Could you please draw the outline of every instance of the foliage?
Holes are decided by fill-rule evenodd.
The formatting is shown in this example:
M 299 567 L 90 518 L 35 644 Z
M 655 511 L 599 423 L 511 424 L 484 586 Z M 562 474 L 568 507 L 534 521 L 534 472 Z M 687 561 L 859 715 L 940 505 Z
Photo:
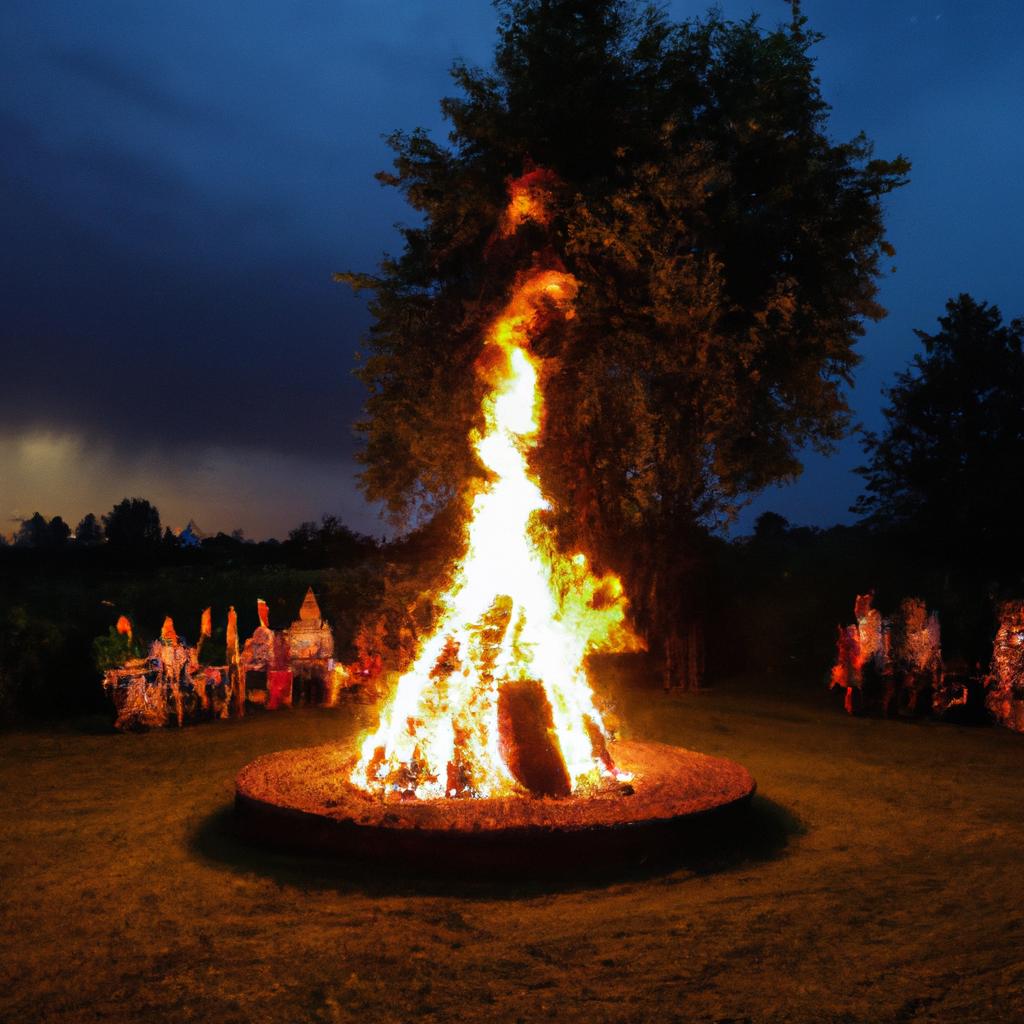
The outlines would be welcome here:
M 55 622 L 24 605 L 15 605 L 0 611 L 0 722 L 25 709 L 52 709 L 52 695 L 49 691 L 49 683 L 54 670 L 67 665 L 69 649 L 73 647 L 73 638 Z
M 453 563 L 459 554 L 458 532 L 459 518 L 457 507 L 451 506 L 413 531 L 393 542 L 382 551 L 384 557 L 375 569 L 373 592 L 363 609 L 354 638 L 355 649 L 359 656 L 379 654 L 388 671 L 404 671 L 409 665 L 423 638 L 432 632 L 440 610 L 435 598 L 450 586 Z
M 948 302 L 937 333 L 916 332 L 924 347 L 887 392 L 886 427 L 882 434 L 866 433 L 867 465 L 860 469 L 867 490 L 853 508 L 872 527 L 893 530 L 934 561 L 957 573 L 968 571 L 999 572 L 1005 580 L 1018 576 L 1024 566 L 1017 542 L 1020 509 L 1024 500 L 1024 481 L 1019 470 L 1024 458 L 1024 321 L 1017 319 L 1005 325 L 998 308 L 963 294 Z
M 103 542 L 105 535 L 102 525 L 94 514 L 90 512 L 81 519 L 75 531 L 75 538 L 76 544 L 88 546 L 96 545 Z
M 67 543 L 71 530 L 59 515 L 48 521 L 37 511 L 28 520 L 23 520 L 15 536 L 15 544 L 22 547 L 49 550 L 59 549 Z
M 210 636 L 202 640 L 198 659 L 200 664 L 214 666 L 224 666 L 227 662 L 226 629 L 222 627 L 216 627 Z
M 161 538 L 159 510 L 145 499 L 126 497 L 111 510 L 103 519 L 107 539 L 110 545 L 117 548 L 139 548 L 156 546 Z
M 111 626 L 106 634 L 95 638 L 93 642 L 93 649 L 94 659 L 97 669 L 102 673 L 121 666 L 130 659 L 141 657 L 142 650 L 137 640 L 125 634 L 119 633 L 116 626 Z
M 299 564 L 333 565 L 338 566 L 350 564 L 371 555 L 376 549 L 376 543 L 372 538 L 354 531 L 333 515 L 324 515 L 319 525 L 311 521 L 304 522 L 289 532 L 288 539 L 285 544 L 290 556 Z M 245 543 L 236 539 L 235 544 Z
M 864 319 L 881 317 L 874 282 L 886 253 L 879 200 L 906 180 L 906 160 L 876 161 L 865 136 L 835 145 L 826 137 L 827 114 L 808 49 L 819 39 L 796 13 L 791 27 L 764 31 L 755 19 L 733 23 L 717 14 L 674 24 L 660 10 L 624 0 L 501 0 L 499 37 L 491 69 L 454 66 L 458 95 L 441 101 L 452 144 L 443 147 L 421 130 L 391 135 L 395 170 L 377 177 L 400 190 L 422 221 L 404 229 L 404 251 L 383 261 L 378 275 L 345 274 L 338 277 L 373 294 L 369 354 L 359 372 L 368 389 L 362 485 L 369 499 L 383 501 L 396 522 L 408 523 L 463 496 L 469 479 L 481 473 L 466 438 L 479 421 L 480 384 L 472 371 L 484 327 L 499 309 L 514 276 L 542 248 L 546 262 L 559 261 L 582 282 L 575 319 L 539 340 L 548 412 L 536 466 L 558 510 L 561 538 L 624 572 L 644 625 L 655 630 L 678 617 L 684 579 L 698 555 L 699 527 L 729 517 L 746 494 L 800 472 L 800 446 L 826 448 L 843 433 L 849 412 L 842 392 L 858 359 L 853 350 Z M 505 201 L 506 182 L 537 163 L 564 182 L 548 232 L 527 228 L 510 244 L 496 244 L 493 234 Z

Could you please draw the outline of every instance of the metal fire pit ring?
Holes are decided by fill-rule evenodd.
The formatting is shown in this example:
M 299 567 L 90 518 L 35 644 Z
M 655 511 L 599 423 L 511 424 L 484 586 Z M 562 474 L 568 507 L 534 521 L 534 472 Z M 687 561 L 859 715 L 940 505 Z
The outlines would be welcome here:
M 246 766 L 237 777 L 235 804 L 237 829 L 246 839 L 287 851 L 349 858 L 427 870 L 548 872 L 641 861 L 686 843 L 687 838 L 742 807 L 752 796 L 757 785 L 747 770 L 735 762 L 660 743 L 618 742 L 609 749 L 618 768 L 634 775 L 625 792 L 608 792 L 585 797 L 434 800 L 383 800 L 359 790 L 348 781 L 355 759 L 352 749 L 328 745 L 263 755 Z

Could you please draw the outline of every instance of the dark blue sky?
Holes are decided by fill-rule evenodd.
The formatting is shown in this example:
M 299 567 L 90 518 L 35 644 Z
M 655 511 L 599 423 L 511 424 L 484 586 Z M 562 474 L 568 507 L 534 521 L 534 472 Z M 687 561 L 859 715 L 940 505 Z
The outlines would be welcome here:
M 104 512 L 127 493 L 149 496 L 173 526 L 193 516 L 205 530 L 244 528 L 250 536 L 281 535 L 299 521 L 335 511 L 361 529 L 381 529 L 353 486 L 352 429 L 361 394 L 349 371 L 367 318 L 363 306 L 329 277 L 334 269 L 372 269 L 382 251 L 397 246 L 394 226 L 408 211 L 371 176 L 390 161 L 382 134 L 419 125 L 443 133 L 436 102 L 450 90 L 447 70 L 454 58 L 487 63 L 497 17 L 486 0 L 361 0 L 279 3 L 15 0 L 0 7 L 0 215 L 4 242 L 0 309 L 0 532 L 36 509 L 75 521 L 87 511 Z M 996 303 L 1007 316 L 1024 313 L 1017 243 L 1023 225 L 1024 6 L 1017 0 L 863 0 L 857 4 L 804 0 L 805 14 L 828 38 L 816 51 L 836 139 L 866 131 L 884 158 L 903 151 L 914 163 L 911 185 L 888 200 L 887 217 L 898 269 L 881 286 L 889 319 L 869 327 L 852 402 L 863 423 L 879 426 L 880 389 L 915 351 L 914 327 L 931 329 L 947 298 L 963 290 Z M 801 481 L 760 497 L 741 522 L 769 507 L 802 524 L 849 520 L 847 507 L 859 491 L 859 446 L 850 441 L 830 461 L 810 456 Z M 731 18 L 759 11 L 769 23 L 787 17 L 782 0 L 721 3 Z M 703 12 L 707 5 L 677 1 L 666 6 L 676 19 Z

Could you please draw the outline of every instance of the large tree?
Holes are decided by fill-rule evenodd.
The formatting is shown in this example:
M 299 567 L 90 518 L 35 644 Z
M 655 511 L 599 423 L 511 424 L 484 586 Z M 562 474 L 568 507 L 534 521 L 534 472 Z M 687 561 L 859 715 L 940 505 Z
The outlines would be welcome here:
M 102 543 L 105 538 L 103 527 L 94 513 L 89 512 L 81 519 L 74 534 L 77 545 L 92 547 Z
M 963 579 L 968 576 L 1008 582 L 1024 568 L 1019 542 L 1020 510 L 1024 505 L 1024 412 L 1024 321 L 1017 319 L 1005 324 L 999 309 L 963 294 L 948 302 L 937 333 L 916 332 L 924 348 L 887 391 L 886 426 L 883 432 L 865 434 L 867 465 L 861 469 L 867 488 L 854 507 L 869 525 L 901 537 L 901 543 L 927 553 L 928 561 Z
M 113 548 L 126 549 L 154 548 L 161 541 L 161 527 L 159 510 L 146 499 L 126 497 L 107 514 L 102 517 L 106 537 L 108 542 Z
M 506 297 L 513 276 L 538 248 L 580 279 L 576 317 L 538 339 L 548 411 L 536 461 L 563 544 L 580 547 L 625 575 L 641 628 L 665 642 L 672 674 L 681 671 L 679 624 L 694 617 L 694 573 L 705 527 L 732 514 L 746 495 L 798 473 L 803 445 L 828 449 L 848 425 L 844 389 L 858 360 L 853 348 L 865 319 L 880 318 L 875 281 L 886 253 L 880 199 L 906 179 L 906 160 L 875 161 L 865 136 L 834 144 L 826 135 L 828 108 L 820 93 L 810 49 L 817 40 L 795 6 L 792 24 L 766 31 L 755 18 L 733 24 L 716 13 L 674 24 L 657 8 L 623 0 L 498 0 L 499 34 L 492 68 L 453 67 L 458 94 L 441 102 L 451 128 L 447 146 L 418 130 L 391 135 L 395 170 L 378 178 L 401 191 L 420 218 L 404 229 L 402 253 L 385 259 L 376 275 L 346 274 L 339 277 L 373 293 L 368 355 L 359 372 L 368 389 L 362 456 L 364 491 L 402 523 L 445 507 L 481 472 L 467 439 L 480 420 L 480 381 L 472 369 L 483 329 Z M 517 248 L 490 244 L 511 179 L 538 165 L 559 178 L 555 215 L 546 230 L 523 231 Z
M 15 544 L 21 547 L 49 550 L 60 549 L 65 545 L 70 535 L 70 529 L 59 515 L 48 521 L 37 511 L 31 518 L 22 521 L 15 537 Z

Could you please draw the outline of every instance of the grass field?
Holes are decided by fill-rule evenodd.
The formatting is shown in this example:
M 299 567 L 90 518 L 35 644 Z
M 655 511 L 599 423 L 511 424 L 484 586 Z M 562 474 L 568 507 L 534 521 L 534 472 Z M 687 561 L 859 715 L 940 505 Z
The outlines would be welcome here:
M 367 724 L 365 709 L 289 712 L 147 735 L 114 735 L 84 726 L 0 735 L 0 1022 L 169 1021 L 295 1022 L 502 1021 L 1000 1022 L 1024 1020 L 1024 738 L 1003 731 L 847 718 L 814 689 L 770 694 L 748 679 L 691 698 L 636 691 L 622 700 L 624 732 L 735 758 L 748 766 L 760 782 L 746 837 L 722 839 L 662 871 L 565 883 L 429 880 L 260 852 L 234 841 L 230 831 L 231 780 L 240 767 L 259 753 L 351 736 Z

